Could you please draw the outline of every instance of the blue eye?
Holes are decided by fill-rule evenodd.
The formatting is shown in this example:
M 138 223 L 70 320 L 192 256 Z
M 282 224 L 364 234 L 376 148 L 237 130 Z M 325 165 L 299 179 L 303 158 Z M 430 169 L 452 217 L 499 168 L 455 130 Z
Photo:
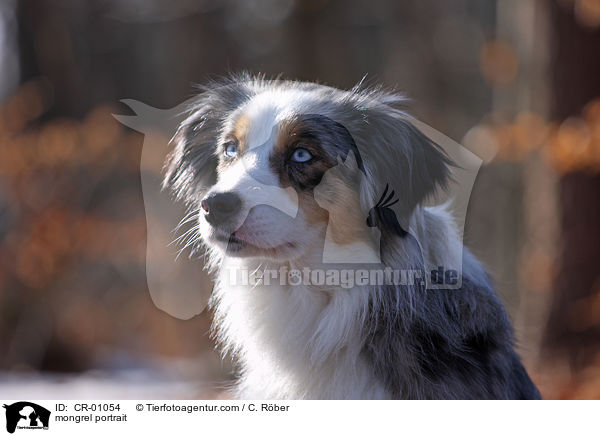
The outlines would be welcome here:
M 303 148 L 297 148 L 294 152 L 291 158 L 292 162 L 304 163 L 310 161 L 313 157 L 313 155 L 307 150 Z
M 236 144 L 232 142 L 226 144 L 224 153 L 226 157 L 232 158 L 236 157 L 238 152 L 238 148 L 237 144 Z

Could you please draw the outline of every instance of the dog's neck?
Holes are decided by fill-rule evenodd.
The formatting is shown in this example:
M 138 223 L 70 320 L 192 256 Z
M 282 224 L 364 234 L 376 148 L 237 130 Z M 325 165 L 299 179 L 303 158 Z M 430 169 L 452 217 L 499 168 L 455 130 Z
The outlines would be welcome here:
M 220 340 L 225 349 L 235 355 L 242 368 L 243 376 L 239 383 L 240 395 L 247 398 L 370 398 L 383 391 L 372 384 L 367 366 L 360 356 L 363 347 L 361 329 L 365 315 L 364 310 L 368 305 L 368 291 L 356 288 L 350 289 L 285 284 L 228 286 L 220 280 L 214 292 L 215 314 L 215 326 Z
M 225 350 L 235 355 L 242 366 L 243 377 L 240 383 L 241 395 L 246 397 L 295 398 L 365 398 L 380 397 L 385 390 L 375 384 L 362 354 L 365 337 L 365 326 L 368 322 L 371 291 L 370 286 L 345 289 L 339 286 L 294 284 L 272 281 L 267 285 L 264 280 L 231 283 L 232 271 L 254 271 L 260 276 L 270 270 L 281 274 L 308 269 L 332 267 L 322 262 L 322 252 L 315 251 L 293 261 L 278 262 L 256 259 L 224 258 L 222 262 L 212 301 L 215 308 L 215 326 L 219 340 Z M 403 259 L 415 259 L 409 254 L 416 246 L 409 246 L 409 239 L 397 237 L 394 243 L 393 268 L 404 268 Z M 450 234 L 440 235 L 435 248 L 440 256 L 452 256 L 457 243 L 449 227 Z M 443 210 L 424 211 L 414 227 L 417 232 L 426 232 L 428 223 L 448 220 L 442 216 Z M 255 390 L 256 386 L 261 386 L 261 392 Z

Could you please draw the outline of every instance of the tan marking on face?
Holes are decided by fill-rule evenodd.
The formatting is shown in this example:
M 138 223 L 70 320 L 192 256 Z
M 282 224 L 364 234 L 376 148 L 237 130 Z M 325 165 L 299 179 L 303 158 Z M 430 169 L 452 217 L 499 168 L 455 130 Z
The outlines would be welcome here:
M 324 193 L 322 191 L 320 203 L 323 203 L 322 199 L 326 199 L 329 222 L 329 238 L 337 244 L 344 245 L 361 241 L 368 237 L 367 232 L 366 219 L 360 206 L 360 195 L 357 189 L 357 186 L 353 186 L 346 180 L 337 177 L 329 180 Z
M 327 225 L 329 215 L 328 211 L 320 207 L 314 199 L 312 190 L 303 192 L 301 191 L 298 198 L 299 204 L 299 208 L 303 213 L 304 218 L 307 224 L 314 226 L 321 224 Z
M 304 192 L 299 194 L 299 207 L 302 211 L 306 223 L 310 226 L 328 226 L 328 239 L 341 246 L 358 242 L 364 242 L 370 238 L 366 224 L 366 217 L 360 206 L 360 196 L 355 186 L 351 186 L 348 181 L 338 178 L 330 179 L 325 190 L 320 191 L 318 204 L 313 195 L 313 191 Z
M 273 149 L 273 153 L 279 153 L 283 154 L 291 145 L 293 138 L 293 131 L 294 123 L 290 120 L 284 120 L 279 123 L 277 130 L 277 137 Z
M 233 136 L 237 139 L 239 146 L 240 152 L 247 144 L 247 136 L 250 128 L 251 122 L 250 118 L 245 114 L 241 114 L 237 119 L 234 124 L 231 134 Z
M 241 113 L 232 126 L 234 127 L 227 133 L 226 133 L 222 139 L 223 143 L 231 140 L 235 141 L 238 146 L 238 153 L 241 153 L 246 146 L 248 133 L 250 128 L 251 121 L 247 115 Z M 219 155 L 219 162 L 217 166 L 217 172 L 221 173 L 233 163 L 236 159 L 223 159 L 223 150 L 220 150 Z

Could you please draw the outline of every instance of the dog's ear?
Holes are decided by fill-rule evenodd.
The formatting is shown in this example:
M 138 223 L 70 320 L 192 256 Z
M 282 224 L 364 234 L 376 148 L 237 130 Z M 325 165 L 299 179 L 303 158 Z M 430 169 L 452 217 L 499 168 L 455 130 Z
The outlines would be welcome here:
M 367 127 L 361 134 L 361 140 L 358 145 L 367 165 L 373 205 L 377 201 L 386 185 L 395 191 L 399 199 L 399 203 L 393 207 L 399 215 L 398 217 L 405 226 L 415 207 L 421 203 L 439 189 L 444 189 L 450 180 L 450 168 L 453 164 L 442 148 L 425 135 L 400 111 L 386 105 L 381 105 L 367 110 L 365 116 Z
M 249 97 L 249 89 L 246 82 L 240 78 L 231 78 L 220 82 L 216 82 L 200 88 L 202 92 L 196 97 L 188 110 L 189 115 L 179 127 L 172 140 L 174 148 L 167 158 L 164 170 L 163 189 L 167 188 L 173 190 L 178 198 L 190 203 L 199 200 L 203 195 L 216 181 L 216 171 L 218 160 L 216 153 L 219 131 L 226 117 L 245 100 Z
M 167 188 L 173 190 L 177 198 L 189 202 L 199 199 L 203 194 L 216 180 L 216 169 L 218 162 L 215 152 L 217 139 L 218 121 L 199 107 L 191 116 L 182 123 L 172 140 L 174 148 L 167 158 L 163 183 L 163 189 Z
M 411 176 L 405 179 L 405 182 L 409 188 L 410 198 L 410 202 L 414 206 L 422 202 L 430 196 L 435 193 L 437 189 L 446 189 L 451 177 L 450 168 L 453 164 L 448 156 L 443 149 L 424 134 L 413 124 L 407 119 L 397 121 L 400 129 L 403 129 L 406 133 L 404 147 L 409 147 L 405 155 L 409 158 L 408 165 L 411 171 L 405 174 Z

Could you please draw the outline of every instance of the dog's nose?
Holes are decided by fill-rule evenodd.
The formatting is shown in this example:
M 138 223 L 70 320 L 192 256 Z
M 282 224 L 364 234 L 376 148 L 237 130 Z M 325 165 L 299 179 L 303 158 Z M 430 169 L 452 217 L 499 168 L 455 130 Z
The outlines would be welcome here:
M 213 193 L 204 198 L 201 202 L 201 206 L 205 214 L 207 221 L 211 224 L 216 225 L 224 223 L 239 211 L 241 206 L 241 200 L 239 196 L 233 193 L 226 192 L 224 193 Z

